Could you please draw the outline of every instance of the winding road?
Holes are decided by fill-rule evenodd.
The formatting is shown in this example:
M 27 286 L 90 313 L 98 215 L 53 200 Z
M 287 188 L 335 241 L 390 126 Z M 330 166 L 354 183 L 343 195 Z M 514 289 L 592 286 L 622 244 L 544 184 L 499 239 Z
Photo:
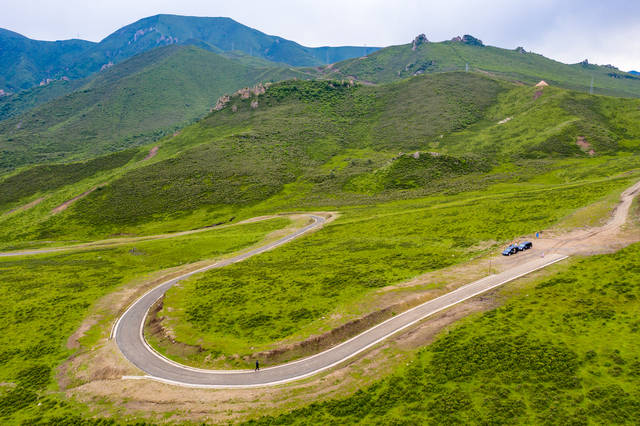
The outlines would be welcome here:
M 573 253 L 567 251 L 564 243 L 560 245 L 566 250 L 553 250 L 546 255 L 523 257 L 524 262 L 516 263 L 505 271 L 465 285 L 395 316 L 338 345 L 312 356 L 292 362 L 255 371 L 251 370 L 205 370 L 182 365 L 166 358 L 151 348 L 144 339 L 143 333 L 146 316 L 150 308 L 175 283 L 194 274 L 207 270 L 226 266 L 279 246 L 323 225 L 325 218 L 310 214 L 313 223 L 279 240 L 248 252 L 220 262 L 163 283 L 148 292 L 130 306 L 115 324 L 112 335 L 123 355 L 132 363 L 147 374 L 143 376 L 124 376 L 123 379 L 150 379 L 175 385 L 204 388 L 240 388 L 272 386 L 306 378 L 341 364 L 392 335 L 454 305 L 567 258 Z M 589 244 L 589 239 L 600 233 L 616 232 L 625 223 L 633 198 L 640 190 L 640 181 L 623 193 L 611 219 L 607 224 L 577 238 L 568 237 L 564 242 L 579 240 L 581 244 Z

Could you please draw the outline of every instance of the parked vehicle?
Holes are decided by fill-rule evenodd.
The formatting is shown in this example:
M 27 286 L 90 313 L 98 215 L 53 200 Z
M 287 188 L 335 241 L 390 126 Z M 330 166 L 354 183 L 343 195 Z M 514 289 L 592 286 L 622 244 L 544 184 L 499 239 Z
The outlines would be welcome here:
M 507 256 L 509 256 L 517 253 L 518 251 L 518 247 L 516 244 L 512 244 L 503 250 L 502 255 Z
M 518 251 L 523 251 L 532 248 L 532 242 L 526 241 L 528 242 L 523 242 L 518 245 Z

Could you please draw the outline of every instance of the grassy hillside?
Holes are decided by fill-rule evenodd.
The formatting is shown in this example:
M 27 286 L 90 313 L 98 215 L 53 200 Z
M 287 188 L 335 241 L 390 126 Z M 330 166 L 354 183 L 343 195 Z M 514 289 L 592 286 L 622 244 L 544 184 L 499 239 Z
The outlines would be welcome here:
M 28 163 L 58 161 L 89 157 L 149 142 L 206 113 L 222 94 L 263 81 L 277 80 L 305 75 L 289 69 L 270 67 L 260 68 L 249 66 L 197 48 L 173 46 L 152 51 L 131 59 L 100 74 L 78 90 L 0 123 L 0 170 L 13 168 Z
M 360 47 L 354 46 L 310 48 L 280 37 L 268 35 L 225 17 L 200 17 L 169 15 L 155 15 L 140 20 L 119 29 L 98 43 L 79 40 L 68 40 L 52 42 L 33 40 L 11 31 L 0 29 L 0 88 L 7 92 L 15 93 L 38 85 L 41 81 L 52 80 L 85 78 L 107 66 L 120 63 L 136 55 L 161 47 L 173 45 L 194 45 L 216 53 L 231 52 L 240 52 L 246 55 L 274 62 L 296 66 L 314 66 L 341 61 L 349 58 L 362 56 L 379 49 L 375 47 Z
M 0 89 L 13 93 L 36 86 L 41 82 L 49 78 L 59 79 L 64 76 L 72 79 L 80 77 L 73 69 L 69 69 L 69 64 L 73 63 L 78 56 L 95 44 L 84 40 L 68 40 L 51 42 L 32 40 L 17 33 L 0 28 Z
M 638 381 L 640 370 L 638 331 L 639 323 L 633 313 L 640 309 L 640 263 L 640 245 L 635 245 L 616 254 L 582 259 L 552 277 L 530 284 L 502 307 L 467 320 L 418 353 L 407 365 L 389 377 L 349 397 L 311 405 L 276 418 L 266 417 L 249 424 L 421 424 L 425 423 L 508 424 L 631 424 L 637 421 L 640 404 Z
M 43 86 L 39 86 L 17 93 L 7 96 L 0 97 L 0 121 L 16 116 L 23 112 L 60 97 L 72 92 L 86 83 L 82 80 L 69 80 L 71 81 L 58 80 Z
M 567 158 L 592 158 L 592 165 L 613 155 L 606 163 L 617 172 L 632 166 L 640 143 L 640 101 L 585 95 L 556 88 L 517 87 L 475 73 L 446 73 L 420 76 L 381 86 L 353 86 L 348 83 L 324 81 L 289 81 L 272 85 L 265 93 L 232 97 L 222 110 L 160 142 L 160 155 L 149 163 L 139 162 L 110 174 L 108 186 L 82 200 L 61 215 L 50 217 L 33 210 L 0 219 L 0 232 L 12 241 L 60 238 L 84 229 L 77 237 L 95 236 L 179 228 L 185 220 L 193 227 L 267 210 L 334 207 L 419 197 L 436 193 L 476 190 L 518 175 L 523 179 L 558 168 L 557 163 Z M 76 195 L 101 182 L 91 180 L 74 190 Z M 25 192 L 16 205 L 32 201 Z M 607 176 L 599 173 L 588 167 L 591 177 Z
M 411 44 L 389 47 L 370 54 L 367 58 L 350 59 L 325 68 L 324 74 L 336 78 L 346 78 L 350 76 L 361 80 L 379 83 L 392 81 L 417 74 L 458 70 L 464 70 L 468 63 L 469 69 L 485 72 L 530 84 L 543 80 L 552 85 L 588 93 L 593 77 L 594 93 L 617 96 L 640 97 L 640 77 L 610 67 L 587 64 L 566 64 L 549 59 L 536 53 L 505 49 L 489 46 L 480 46 L 454 41 L 441 42 L 419 44 L 414 51 Z
M 589 205 L 615 199 L 623 188 L 640 179 L 640 100 L 581 94 L 556 87 L 541 89 L 510 84 L 482 73 L 451 72 L 421 75 L 376 86 L 353 84 L 348 81 L 286 81 L 270 85 L 265 92 L 242 91 L 203 119 L 152 144 L 84 162 L 21 168 L 0 179 L 0 249 L 19 248 L 126 235 L 140 235 L 189 229 L 283 211 L 339 211 L 341 215 L 322 230 L 241 263 L 194 277 L 168 292 L 161 312 L 177 341 L 202 347 L 196 355 L 175 354 L 159 340 L 150 342 L 167 355 L 197 365 L 243 366 L 254 353 L 331 330 L 378 307 L 368 304 L 381 288 L 492 252 L 513 238 L 551 227 Z M 413 423 L 517 419 L 527 423 L 557 418 L 596 419 L 633 412 L 637 404 L 633 383 L 636 347 L 624 347 L 621 342 L 633 342 L 633 275 L 637 246 L 618 255 L 582 261 L 557 279 L 527 290 L 536 297 L 516 298 L 504 308 L 474 319 L 415 356 L 415 362 L 352 397 L 323 403 L 261 422 L 353 423 L 357 420 L 390 423 L 403 416 Z M 251 244 L 287 223 L 276 221 L 96 251 L 1 259 L 5 331 L 0 374 L 9 386 L 0 388 L 0 421 L 59 421 L 75 412 L 74 421 L 104 415 L 63 397 L 53 382 L 54 368 L 74 352 L 63 345 L 96 299 L 157 270 L 227 253 Z M 194 91 L 180 76 L 185 63 L 206 83 L 213 65 L 228 75 L 247 66 L 192 47 L 172 47 L 147 53 L 155 57 L 122 63 L 59 102 L 86 102 L 84 115 L 100 130 L 102 115 L 91 115 L 98 105 L 127 105 L 144 113 L 148 102 L 168 101 L 165 92 Z M 91 130 L 59 104 L 64 124 L 50 125 L 44 113 L 29 123 L 31 131 L 54 136 L 58 128 Z M 82 343 L 87 350 L 108 332 L 108 318 L 89 331 Z M 55 206 L 103 183 L 108 184 L 53 215 Z M 135 94 L 128 105 L 120 96 L 141 81 L 149 82 L 148 91 Z M 601 388 L 610 387 L 624 407 L 612 409 Z M 443 291 L 445 282 L 424 282 L 421 290 Z M 104 126 L 130 122 L 135 115 L 124 115 Z M 269 66 L 261 76 L 292 72 Z M 95 104 L 85 99 L 102 89 L 104 96 Z M 151 146 L 160 146 L 156 157 L 143 159 Z M 28 209 L 10 211 L 40 198 L 42 202 Z M 609 348 L 598 342 L 611 335 Z M 111 96 L 104 88 L 120 88 Z

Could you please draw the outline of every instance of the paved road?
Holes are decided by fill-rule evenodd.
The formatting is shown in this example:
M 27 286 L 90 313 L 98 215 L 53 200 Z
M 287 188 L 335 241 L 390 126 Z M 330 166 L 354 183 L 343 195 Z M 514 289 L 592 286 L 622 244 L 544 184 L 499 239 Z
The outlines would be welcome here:
M 313 223 L 278 241 L 163 283 L 140 298 L 127 310 L 114 326 L 113 335 L 119 348 L 128 360 L 145 372 L 146 376 L 126 376 L 131 379 L 150 379 L 183 386 L 214 388 L 254 387 L 275 385 L 301 379 L 321 372 L 346 361 L 392 335 L 399 332 L 440 311 L 530 273 L 567 258 L 568 254 L 579 253 L 574 247 L 565 254 L 557 253 L 558 249 L 570 242 L 579 242 L 579 246 L 591 244 L 596 236 L 609 233 L 614 234 L 625 223 L 633 198 L 640 190 L 640 181 L 624 192 L 611 220 L 605 226 L 589 231 L 583 231 L 565 236 L 548 256 L 526 256 L 524 262 L 514 266 L 503 272 L 483 278 L 393 317 L 350 339 L 325 351 L 301 360 L 273 367 L 265 368 L 257 372 L 249 370 L 222 371 L 198 369 L 182 365 L 165 358 L 148 346 L 143 337 L 143 327 L 148 310 L 167 290 L 179 280 L 208 269 L 229 265 L 283 244 L 323 224 L 324 218 L 312 215 Z
M 146 373 L 146 376 L 128 376 L 124 378 L 147 378 L 168 383 L 194 387 L 213 388 L 251 387 L 275 385 L 301 379 L 318 373 L 341 363 L 353 357 L 390 336 L 434 314 L 463 301 L 532 272 L 564 259 L 566 255 L 554 255 L 536 258 L 502 273 L 490 276 L 466 285 L 396 316 L 334 347 L 313 356 L 297 361 L 273 367 L 264 368 L 257 372 L 250 370 L 220 371 L 199 369 L 181 365 L 163 357 L 152 349 L 145 341 L 143 335 L 143 327 L 148 310 L 168 289 L 178 281 L 199 272 L 235 263 L 283 244 L 323 224 L 324 218 L 312 215 L 314 223 L 278 241 L 166 282 L 151 290 L 135 302 L 123 315 L 115 325 L 113 335 L 120 350 L 127 359 Z

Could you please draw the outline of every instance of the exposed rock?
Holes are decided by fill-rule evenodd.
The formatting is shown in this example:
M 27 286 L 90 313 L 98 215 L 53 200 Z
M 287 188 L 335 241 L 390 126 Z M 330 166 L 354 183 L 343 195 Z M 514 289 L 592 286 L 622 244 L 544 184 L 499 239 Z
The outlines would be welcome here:
M 468 45 L 480 46 L 484 46 L 482 40 L 476 38 L 470 35 L 467 34 L 462 37 L 462 42 Z
M 420 157 L 420 152 L 418 151 L 416 152 L 411 156 L 415 159 L 419 159 Z
M 523 54 L 527 53 L 525 49 L 521 46 L 519 46 L 514 50 L 517 52 Z
M 429 42 L 425 34 L 420 34 L 414 38 L 412 45 L 412 50 L 415 51 L 419 45 L 428 43 Z
M 258 96 L 265 93 L 266 89 L 266 88 L 262 83 L 258 83 L 257 85 L 252 88 L 251 87 L 251 91 L 254 95 Z
M 455 36 L 457 37 L 453 37 L 451 40 L 451 41 L 456 42 L 462 42 L 462 38 L 459 36 Z
M 253 100 L 250 105 L 252 109 L 256 109 L 258 106 L 259 105 L 257 100 Z
M 233 113 L 237 112 L 237 105 L 233 105 L 231 110 L 233 111 L 231 112 L 235 112 Z
M 218 111 L 223 109 L 230 100 L 230 96 L 225 94 L 218 99 L 216 104 L 212 109 L 212 111 Z
M 549 84 L 545 82 L 547 81 L 542 80 L 536 84 L 535 87 L 545 87 L 549 86 Z
M 112 67 L 114 64 L 113 62 L 109 61 L 109 62 L 105 64 L 101 67 L 100 71 L 103 71 Z

